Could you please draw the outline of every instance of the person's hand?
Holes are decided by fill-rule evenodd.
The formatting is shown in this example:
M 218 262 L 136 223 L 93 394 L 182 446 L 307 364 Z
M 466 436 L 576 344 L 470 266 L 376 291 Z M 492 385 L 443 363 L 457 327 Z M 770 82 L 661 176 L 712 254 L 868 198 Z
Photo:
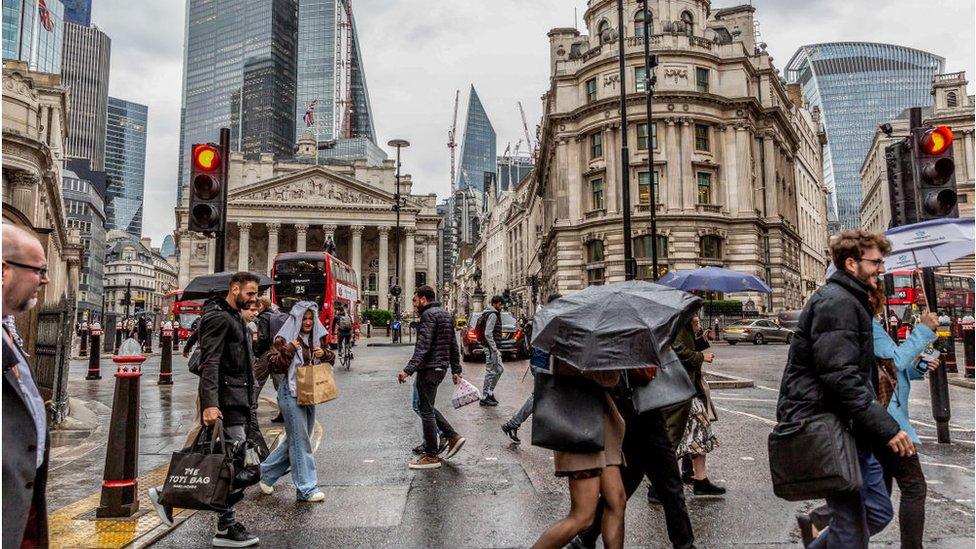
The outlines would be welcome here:
M 398 374 L 397 378 L 399 383 L 402 384 L 406 382 L 409 377 L 409 374 L 405 371 L 400 371 Z
M 888 442 L 888 446 L 892 451 L 892 452 L 901 457 L 909 457 L 914 455 L 916 451 L 914 444 L 906 432 L 901 430 Z
M 935 312 L 929 311 L 921 314 L 920 320 L 922 324 L 934 331 L 939 325 L 938 316 Z
M 291 342 L 291 343 L 295 349 L 297 349 L 301 348 L 301 340 L 297 338 L 296 339 Z
M 325 351 L 320 347 L 318 347 L 313 350 L 313 356 L 316 358 L 320 359 L 325 355 Z
M 188 358 L 189 354 L 189 352 L 188 351 L 184 351 L 183 350 L 182 355 L 184 358 Z
M 461 374 L 452 374 L 452 378 L 453 382 L 455 385 L 459 384 L 459 383 L 462 378 Z
M 703 361 L 707 363 L 712 363 L 714 359 L 714 353 L 710 352 L 704 352 L 703 355 Z
M 202 415 L 202 421 L 205 426 L 210 426 L 215 424 L 218 419 L 222 419 L 222 415 L 218 407 L 212 406 L 203 410 Z

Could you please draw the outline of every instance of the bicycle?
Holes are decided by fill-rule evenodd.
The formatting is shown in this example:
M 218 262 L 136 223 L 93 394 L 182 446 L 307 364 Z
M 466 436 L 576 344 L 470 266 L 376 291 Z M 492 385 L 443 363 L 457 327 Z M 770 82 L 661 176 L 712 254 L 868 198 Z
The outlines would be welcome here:
M 339 359 L 340 367 L 344 366 L 347 371 L 350 370 L 353 358 L 351 341 L 340 337 L 339 346 Z

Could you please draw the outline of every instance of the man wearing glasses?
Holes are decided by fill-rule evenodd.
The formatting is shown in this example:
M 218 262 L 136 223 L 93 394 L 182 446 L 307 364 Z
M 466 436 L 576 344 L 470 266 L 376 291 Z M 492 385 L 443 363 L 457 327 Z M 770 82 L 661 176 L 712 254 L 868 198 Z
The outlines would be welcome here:
M 5 546 L 47 547 L 47 524 L 46 491 L 49 441 L 44 404 L 32 376 L 27 356 L 15 328 L 12 315 L 27 312 L 37 304 L 39 289 L 48 282 L 45 251 L 35 236 L 26 230 L 4 223 L 2 229 L 3 354 L 2 435 L 3 450 L 2 469 L 4 516 L 2 531 Z

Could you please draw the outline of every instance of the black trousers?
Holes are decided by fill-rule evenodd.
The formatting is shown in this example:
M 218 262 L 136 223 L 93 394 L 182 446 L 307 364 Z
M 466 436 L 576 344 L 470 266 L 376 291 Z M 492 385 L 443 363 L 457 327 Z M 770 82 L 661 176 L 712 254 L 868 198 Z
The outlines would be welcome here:
M 875 457 L 881 463 L 884 474 L 884 479 L 889 495 L 892 491 L 892 481 L 896 481 L 901 494 L 898 515 L 902 548 L 921 548 L 924 531 L 925 515 L 925 502 L 927 494 L 927 486 L 917 453 L 910 457 L 900 457 L 892 453 L 888 447 L 875 449 Z
M 651 481 L 663 506 L 669 538 L 674 548 L 686 549 L 694 548 L 694 535 L 684 496 L 684 489 L 680 476 L 674 447 L 668 435 L 666 422 L 663 414 L 659 410 L 637 415 L 632 413 L 625 416 L 626 426 L 623 448 L 626 466 L 620 469 L 628 499 L 636 492 L 646 474 Z M 594 523 L 579 536 L 587 547 L 594 547 L 600 533 L 603 505 L 601 500 Z M 620 403 L 618 409 L 624 410 L 630 403 Z
M 419 413 L 422 423 L 425 447 L 428 456 L 438 456 L 438 429 L 449 440 L 458 435 L 450 424 L 435 407 L 437 389 L 445 376 L 447 370 L 429 369 L 417 370 L 415 383 L 418 393 L 418 403 Z

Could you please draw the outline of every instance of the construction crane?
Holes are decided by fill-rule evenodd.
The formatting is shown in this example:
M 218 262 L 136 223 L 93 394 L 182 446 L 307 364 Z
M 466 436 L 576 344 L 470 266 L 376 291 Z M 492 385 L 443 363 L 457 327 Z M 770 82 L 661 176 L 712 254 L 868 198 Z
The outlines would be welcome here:
M 525 114 L 523 107 L 520 101 L 516 104 L 518 104 L 518 108 L 520 112 L 524 131 L 526 144 L 529 150 L 530 156 L 533 163 L 535 163 L 536 155 L 536 150 L 534 146 L 530 137 Z
M 450 150 L 451 163 L 450 168 L 451 172 L 450 176 L 451 196 L 453 197 L 456 191 L 456 184 L 455 173 L 456 167 L 455 160 L 455 156 L 456 140 L 455 142 L 457 120 L 459 96 L 459 90 L 456 90 L 452 125 L 448 132 L 448 141 L 447 145 Z

